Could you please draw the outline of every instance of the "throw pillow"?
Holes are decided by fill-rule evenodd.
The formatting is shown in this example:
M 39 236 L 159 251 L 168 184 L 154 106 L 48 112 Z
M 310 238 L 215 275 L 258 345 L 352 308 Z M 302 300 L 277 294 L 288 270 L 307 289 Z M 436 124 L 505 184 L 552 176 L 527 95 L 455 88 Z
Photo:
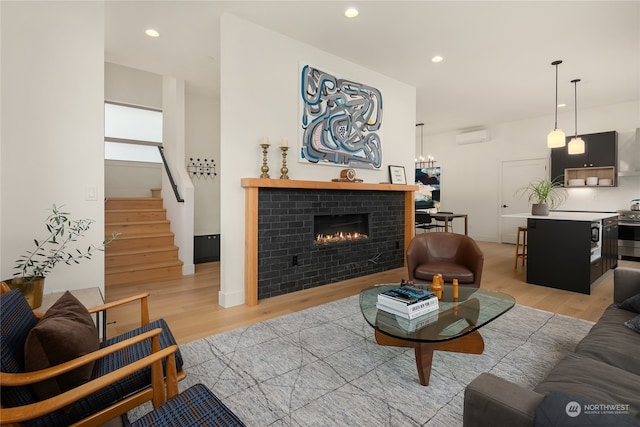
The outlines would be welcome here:
M 30 332 L 25 343 L 25 371 L 34 371 L 43 369 L 63 363 L 99 349 L 99 335 L 91 316 L 86 309 L 68 290 L 44 315 Z M 90 379 L 94 363 L 90 363 L 67 373 L 33 385 L 36 395 L 42 400 L 49 398 L 85 383 Z
M 639 315 L 634 318 L 629 320 L 624 323 L 625 325 L 626 326 L 638 333 L 640 333 L 640 315 Z
M 628 298 L 624 301 L 622 303 L 618 304 L 618 308 L 624 309 L 625 310 L 632 311 L 636 313 L 640 313 L 640 293 Z

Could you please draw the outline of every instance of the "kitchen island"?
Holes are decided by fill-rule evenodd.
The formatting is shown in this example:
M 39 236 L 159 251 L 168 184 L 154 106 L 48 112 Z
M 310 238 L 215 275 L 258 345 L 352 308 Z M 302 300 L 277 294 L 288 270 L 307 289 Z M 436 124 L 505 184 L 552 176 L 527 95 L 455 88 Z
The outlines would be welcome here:
M 529 283 L 587 294 L 591 293 L 591 284 L 611 268 L 617 266 L 617 212 L 591 212 L 553 211 L 547 216 L 538 216 L 527 213 L 504 215 L 504 217 L 527 219 L 527 263 L 526 280 Z

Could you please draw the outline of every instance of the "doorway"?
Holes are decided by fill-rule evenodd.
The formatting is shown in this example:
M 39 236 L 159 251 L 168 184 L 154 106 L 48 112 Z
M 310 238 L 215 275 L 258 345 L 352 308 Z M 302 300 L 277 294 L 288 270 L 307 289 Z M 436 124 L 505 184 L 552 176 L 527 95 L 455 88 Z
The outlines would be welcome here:
M 501 168 L 501 185 L 500 234 L 501 242 L 515 244 L 516 240 L 516 231 L 518 226 L 526 226 L 526 219 L 512 218 L 504 218 L 503 215 L 530 212 L 530 206 L 526 197 L 520 197 L 519 190 L 525 187 L 532 181 L 538 179 L 547 177 L 548 173 L 548 158 L 534 158 L 534 159 L 503 161 Z

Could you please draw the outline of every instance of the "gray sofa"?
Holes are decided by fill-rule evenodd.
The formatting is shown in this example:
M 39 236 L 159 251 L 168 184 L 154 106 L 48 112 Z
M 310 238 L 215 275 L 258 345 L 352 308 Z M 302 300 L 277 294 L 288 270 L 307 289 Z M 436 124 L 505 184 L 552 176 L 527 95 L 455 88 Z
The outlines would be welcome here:
M 581 403 L 612 404 L 628 405 L 627 416 L 620 417 L 633 424 L 640 419 L 640 334 L 625 326 L 625 322 L 639 316 L 636 312 L 620 309 L 617 305 L 640 292 L 640 269 L 618 267 L 614 272 L 614 304 L 610 305 L 590 331 L 580 342 L 574 351 L 558 363 L 543 381 L 532 390 L 523 387 L 488 373 L 481 374 L 466 387 L 464 399 L 464 427 L 489 426 L 525 426 L 544 425 L 540 421 L 542 408 L 554 403 L 549 401 L 559 395 L 574 398 L 555 402 L 564 411 L 568 401 L 576 400 Z M 534 424 L 537 409 L 539 414 Z

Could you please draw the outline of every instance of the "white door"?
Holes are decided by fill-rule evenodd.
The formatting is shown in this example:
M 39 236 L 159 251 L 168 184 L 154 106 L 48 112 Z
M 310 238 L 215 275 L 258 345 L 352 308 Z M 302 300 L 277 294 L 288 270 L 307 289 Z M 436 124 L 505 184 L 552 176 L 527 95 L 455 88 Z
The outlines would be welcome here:
M 548 174 L 547 171 L 548 159 L 544 158 L 508 161 L 503 161 L 501 170 L 501 242 L 514 244 L 516 241 L 517 226 L 526 226 L 526 219 L 508 218 L 502 217 L 502 215 L 530 212 L 531 208 L 526 197 L 521 197 L 520 190 L 525 187 L 532 181 L 542 178 L 546 178 Z

